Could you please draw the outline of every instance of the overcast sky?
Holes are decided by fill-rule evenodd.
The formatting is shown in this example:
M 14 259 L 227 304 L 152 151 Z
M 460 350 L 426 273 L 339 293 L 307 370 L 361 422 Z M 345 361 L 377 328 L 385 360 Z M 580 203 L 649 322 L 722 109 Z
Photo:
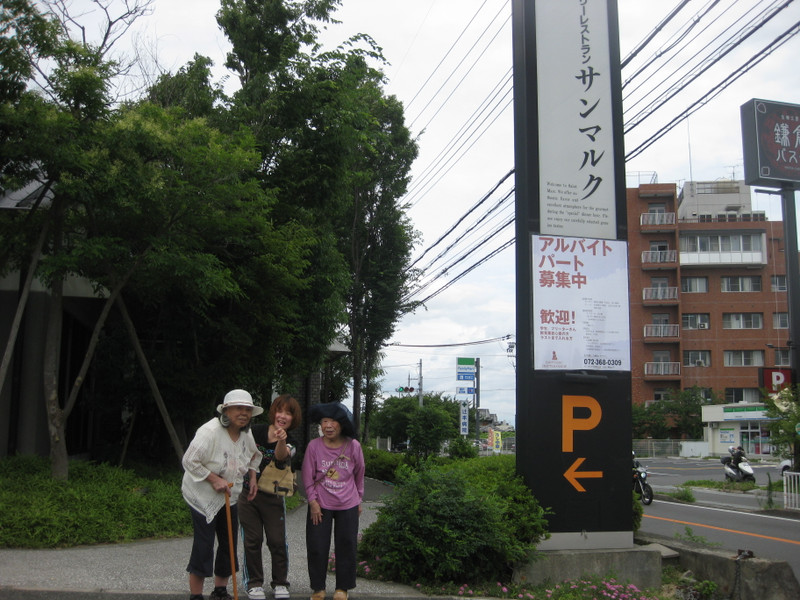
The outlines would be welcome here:
M 388 60 L 386 93 L 395 95 L 405 104 L 407 123 L 418 138 L 420 150 L 409 195 L 410 215 L 422 238 L 417 255 L 431 245 L 513 168 L 513 129 L 510 88 L 504 86 L 511 69 L 511 3 L 507 0 L 345 0 L 336 17 L 342 24 L 328 26 L 323 38 L 332 47 L 359 31 L 373 36 Z M 417 386 L 421 362 L 424 390 L 456 394 L 456 357 L 481 358 L 481 405 L 513 425 L 515 413 L 515 359 L 507 344 L 516 338 L 475 345 L 456 345 L 515 335 L 514 246 L 501 252 L 430 300 L 426 307 L 402 320 L 392 341 L 399 344 L 386 348 L 384 390 L 386 396 L 401 384 Z M 672 95 L 671 89 L 687 85 L 626 135 L 626 152 L 630 152 L 800 20 L 800 3 L 794 3 L 764 26 L 758 24 L 781 2 L 727 1 L 704 16 L 711 2 L 694 0 L 623 70 L 624 94 L 625 123 L 634 122 L 649 103 Z M 800 53 L 800 39 L 795 35 L 717 96 L 699 104 L 700 109 L 626 164 L 628 186 L 654 181 L 681 185 L 688 180 L 743 179 L 739 107 L 753 97 L 800 104 L 796 60 Z M 219 5 L 216 0 L 155 0 L 155 12 L 139 27 L 147 38 L 156 40 L 160 64 L 174 72 L 197 52 L 210 57 L 221 67 L 227 45 L 213 17 Z M 660 0 L 618 0 L 621 56 L 624 60 L 680 2 Z M 720 61 L 689 82 L 692 73 L 700 72 L 700 59 L 734 34 L 747 21 L 752 25 L 737 36 L 747 38 L 738 49 L 719 49 Z M 469 218 L 456 236 L 474 240 L 514 214 L 509 202 L 485 223 L 471 231 Z M 780 219 L 778 199 L 761 195 L 754 198 L 754 210 L 766 210 L 771 218 Z M 481 136 L 460 133 L 472 115 L 479 115 Z M 431 286 L 431 292 L 474 262 L 468 259 Z M 497 249 L 514 235 L 508 227 L 485 246 Z M 513 188 L 512 176 L 492 195 L 498 199 Z M 637 75 L 638 70 L 658 55 L 657 67 Z M 74 0 L 74 6 L 88 6 L 88 0 Z M 454 138 L 456 151 L 447 152 Z M 694 39 L 681 53 L 676 50 Z

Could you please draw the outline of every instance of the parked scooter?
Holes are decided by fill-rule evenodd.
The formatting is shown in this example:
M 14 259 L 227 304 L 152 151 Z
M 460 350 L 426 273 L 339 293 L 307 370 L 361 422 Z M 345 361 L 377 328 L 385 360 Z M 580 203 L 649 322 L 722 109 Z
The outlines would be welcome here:
M 754 472 L 747 459 L 741 446 L 737 447 L 732 446 L 728 448 L 730 456 L 721 457 L 726 480 L 734 482 L 744 482 L 748 481 L 755 482 Z
M 644 505 L 648 505 L 652 503 L 654 497 L 652 488 L 647 481 L 648 474 L 646 468 L 642 466 L 634 455 L 633 464 L 633 491 L 637 494 Z

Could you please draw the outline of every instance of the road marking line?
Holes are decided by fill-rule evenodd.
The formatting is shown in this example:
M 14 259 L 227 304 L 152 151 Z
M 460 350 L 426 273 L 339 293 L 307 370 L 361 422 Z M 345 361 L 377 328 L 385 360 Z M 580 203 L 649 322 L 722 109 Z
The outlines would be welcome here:
M 800 545 L 800 541 L 789 540 L 760 534 L 746 532 L 725 528 L 680 520 L 644 514 L 643 517 L 646 518 L 654 519 L 705 528 L 731 533 L 739 534 L 747 536 L 756 537 L 769 540 L 783 542 L 791 544 Z

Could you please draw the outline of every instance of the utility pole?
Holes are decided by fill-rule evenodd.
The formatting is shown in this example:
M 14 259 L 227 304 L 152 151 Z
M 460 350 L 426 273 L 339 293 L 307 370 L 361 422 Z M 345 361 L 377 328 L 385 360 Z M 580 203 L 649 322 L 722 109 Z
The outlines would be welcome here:
M 422 365 L 422 361 L 420 358 L 419 365 L 418 388 L 418 395 L 419 407 L 422 408 L 423 406 L 423 384 Z
M 800 350 L 800 283 L 798 275 L 800 271 L 800 262 L 798 258 L 797 224 L 795 200 L 795 186 L 790 183 L 783 183 L 781 190 L 781 196 L 784 225 L 784 250 L 786 265 L 788 312 L 790 330 L 789 351 L 790 365 L 793 383 L 797 391 L 797 381 L 800 358 L 798 355 Z M 793 463 L 794 470 L 800 468 L 800 443 L 795 437 Z
M 784 255 L 786 267 L 787 296 L 789 327 L 789 338 L 788 342 L 790 367 L 793 386 L 797 389 L 798 383 L 797 379 L 800 367 L 800 279 L 797 275 L 800 270 L 800 261 L 798 257 L 797 222 L 795 200 L 795 186 L 791 183 L 783 183 L 779 192 L 767 189 L 755 189 L 756 193 L 762 193 L 772 195 L 780 195 L 784 233 Z M 800 442 L 795 440 L 794 447 L 793 468 L 800 468 Z
M 480 359 L 476 357 L 475 362 L 475 410 L 475 417 L 476 441 L 480 441 L 479 419 L 478 410 L 480 406 Z

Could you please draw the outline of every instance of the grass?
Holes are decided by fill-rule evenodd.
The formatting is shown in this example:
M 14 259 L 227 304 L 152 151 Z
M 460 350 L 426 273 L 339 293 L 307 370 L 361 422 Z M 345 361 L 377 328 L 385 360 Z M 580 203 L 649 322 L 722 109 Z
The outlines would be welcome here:
M 759 486 L 752 482 L 738 482 L 711 480 L 690 480 L 681 485 L 688 487 L 696 487 L 714 489 L 729 492 L 735 491 L 740 492 L 745 492 L 759 489 L 777 491 L 783 491 L 783 480 L 770 481 L 769 486 Z
M 673 492 L 669 492 L 664 495 L 672 497 L 677 500 L 683 502 L 692 503 L 696 501 L 696 499 L 689 486 L 684 484 L 680 486 Z
M 694 534 L 693 530 L 688 526 L 686 526 L 683 534 L 677 533 L 674 535 L 675 539 L 685 541 L 704 546 L 712 548 L 719 547 L 722 545 L 716 542 L 709 542 L 706 537 Z
M 134 470 L 83 461 L 71 461 L 69 480 L 65 482 L 55 481 L 50 476 L 49 462 L 46 458 L 26 456 L 0 459 L 0 506 L 4 507 L 0 514 L 0 548 L 61 548 L 87 544 L 113 543 L 152 538 L 167 538 L 191 535 L 192 529 L 190 514 L 180 490 L 182 473 L 176 469 L 164 472 L 147 471 L 147 477 Z M 297 496 L 287 499 L 287 510 L 304 502 Z

